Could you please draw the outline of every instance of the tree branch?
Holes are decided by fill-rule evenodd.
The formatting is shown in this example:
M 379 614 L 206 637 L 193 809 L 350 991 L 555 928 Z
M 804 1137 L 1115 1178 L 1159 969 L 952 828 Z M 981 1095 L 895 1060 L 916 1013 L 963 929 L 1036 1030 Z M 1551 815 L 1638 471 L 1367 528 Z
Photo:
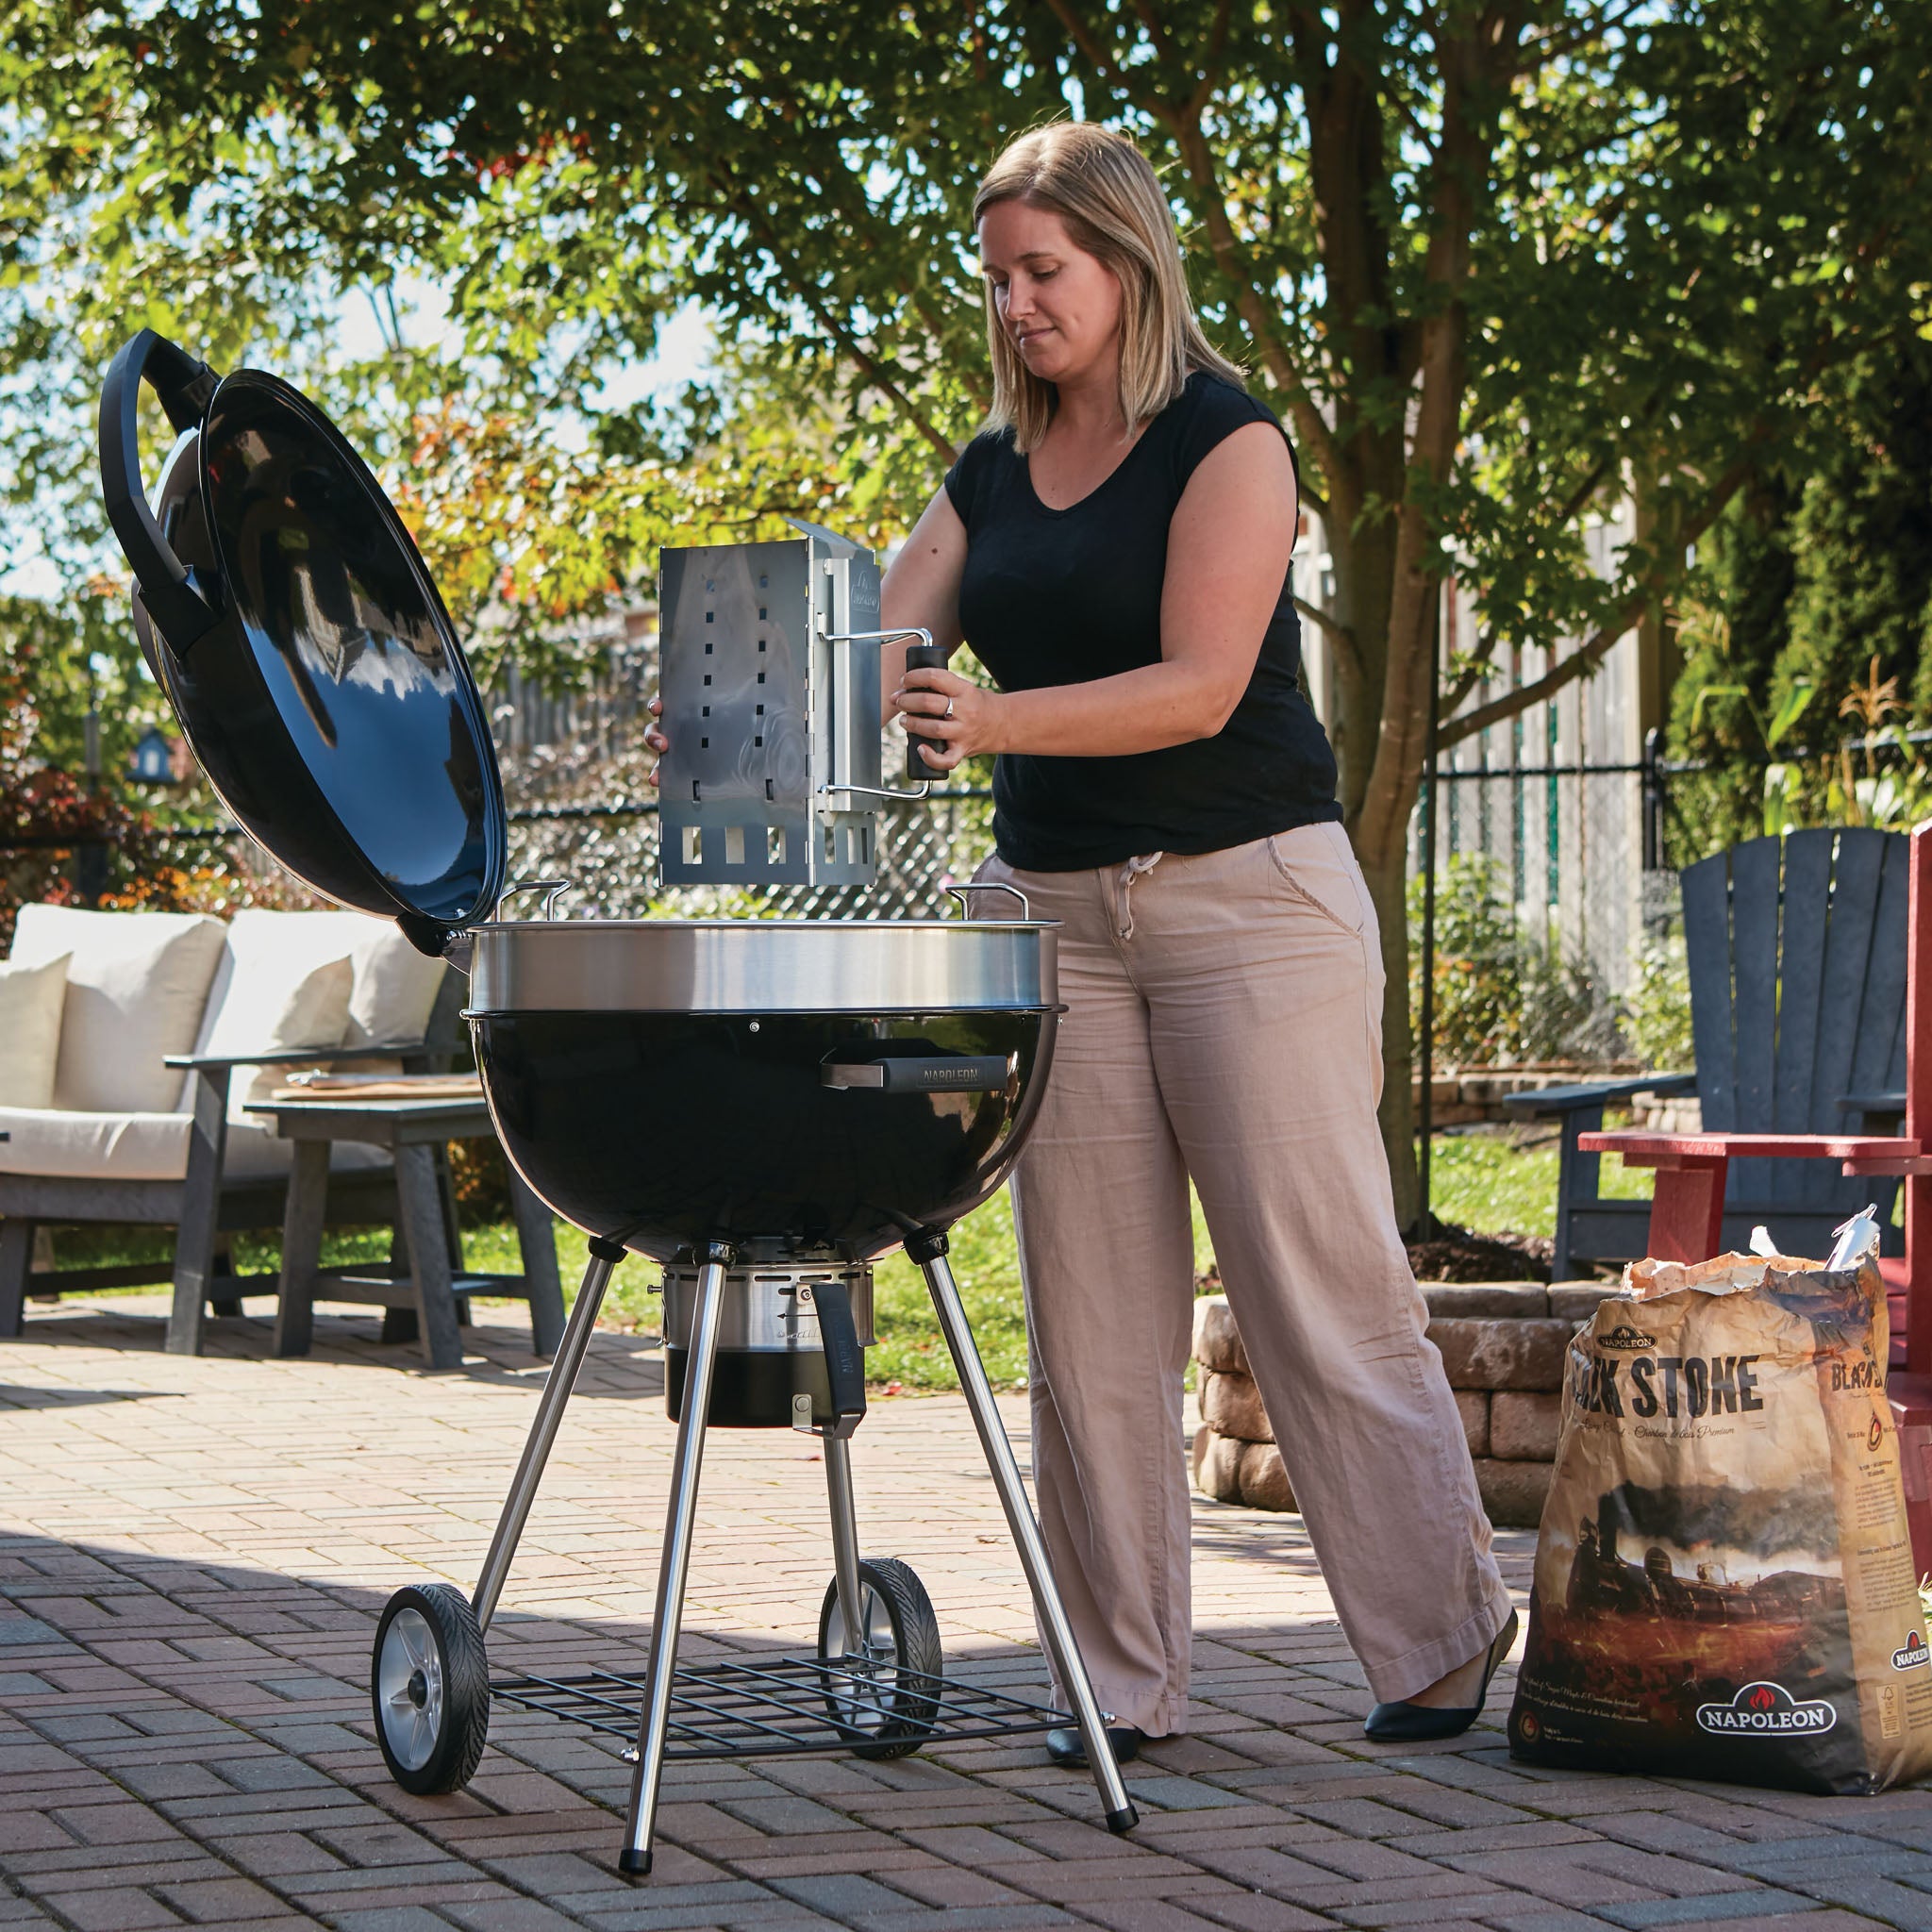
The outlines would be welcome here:
M 1136 0 L 1135 11 L 1141 20 L 1154 46 L 1158 61 L 1165 64 L 1170 58 L 1173 48 L 1173 42 L 1150 0 Z
M 1438 750 L 1446 749 L 1551 697 L 1565 687 L 1594 671 L 1617 641 L 1625 635 L 1661 586 L 1663 574 L 1654 567 L 1630 591 L 1608 620 L 1580 647 L 1532 682 L 1466 714 L 1441 723 L 1437 733 Z M 1722 477 L 1698 512 L 1673 538 L 1674 548 L 1687 547 L 1709 527 L 1752 473 L 1755 448 L 1770 432 L 1761 425 L 1747 441 L 1745 452 Z
M 1291 600 L 1296 610 L 1329 635 L 1346 643 L 1352 648 L 1354 644 L 1353 629 L 1338 621 L 1331 613 L 1295 594 Z
M 1492 626 L 1479 637 L 1475 649 L 1465 662 L 1463 670 L 1452 691 L 1441 697 L 1440 710 L 1452 718 L 1460 706 L 1484 680 L 1493 659 L 1500 635 Z M 1452 594 L 1454 579 L 1449 579 Z
M 1219 78 L 1220 62 L 1224 52 L 1230 25 L 1232 0 L 1218 0 L 1214 21 L 1210 31 L 1208 47 L 1196 87 L 1184 111 L 1190 121 L 1197 120 L 1211 99 Z
M 1120 87 L 1124 86 L 1124 77 L 1109 55 L 1091 32 L 1067 0 L 1048 0 L 1049 9 L 1058 21 L 1076 49 L 1100 77 L 1110 85 Z
M 1286 396 L 1299 440 L 1313 452 L 1332 484 L 1341 463 L 1341 447 L 1275 331 L 1270 310 L 1248 270 L 1242 247 L 1228 218 L 1212 153 L 1196 122 L 1175 130 L 1185 165 L 1201 196 L 1210 249 L 1218 269 L 1233 289 L 1235 309 L 1258 352 L 1271 383 Z
M 805 276 L 794 276 L 801 300 L 832 340 L 860 367 L 870 380 L 884 392 L 930 447 L 950 466 L 958 454 L 958 446 L 941 432 L 885 369 L 884 364 L 862 344 L 849 327 L 833 313 L 829 306 L 808 292 Z M 746 225 L 774 260 L 783 262 L 787 257 L 768 221 L 733 182 L 721 180 L 718 184 L 722 203 L 736 208 Z
M 1341 624 L 1330 614 L 1295 594 L 1291 601 L 1295 609 L 1321 629 L 1333 642 L 1340 659 L 1342 677 L 1357 679 L 1364 674 L 1353 629 Z
M 1553 59 L 1568 54 L 1601 34 L 1622 25 L 1646 8 L 1649 0 L 1631 0 L 1620 8 L 1607 8 L 1591 19 L 1579 20 L 1567 29 L 1553 27 L 1541 35 L 1524 39 L 1518 50 L 1523 57 L 1512 68 L 1515 75 L 1531 72 Z
M 1129 86 L 1125 75 L 1069 0 L 1047 0 L 1047 6 L 1076 51 L 1103 81 L 1126 92 L 1136 105 L 1167 128 L 1179 147 L 1183 163 L 1199 194 L 1211 254 L 1219 270 L 1234 291 L 1234 308 L 1261 358 L 1271 383 L 1286 396 L 1299 441 L 1315 455 L 1324 473 L 1333 480 L 1341 459 L 1340 446 L 1279 339 L 1270 308 L 1246 264 L 1242 246 L 1230 223 L 1211 149 L 1200 130 L 1199 120 L 1212 91 L 1198 88 L 1184 108 Z M 1216 20 L 1217 52 L 1225 20 Z

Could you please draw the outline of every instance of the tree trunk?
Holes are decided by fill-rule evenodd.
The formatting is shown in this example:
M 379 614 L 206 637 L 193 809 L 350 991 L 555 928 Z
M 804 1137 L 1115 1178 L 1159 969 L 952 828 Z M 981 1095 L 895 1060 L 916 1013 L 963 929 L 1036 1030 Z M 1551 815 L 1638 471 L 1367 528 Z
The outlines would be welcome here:
M 1393 518 L 1362 518 L 1354 507 L 1363 495 L 1378 489 L 1385 500 L 1400 488 L 1403 449 L 1398 438 L 1379 446 L 1366 435 L 1357 441 L 1365 464 L 1379 458 L 1379 469 L 1369 486 L 1332 477 L 1327 540 L 1336 585 L 1334 609 L 1349 639 L 1343 675 L 1338 679 L 1337 753 L 1340 767 L 1338 794 L 1377 919 L 1386 980 L 1382 1032 L 1384 1084 L 1378 1111 L 1399 1226 L 1407 1230 L 1417 1223 L 1421 1208 L 1415 1141 L 1406 893 L 1406 816 L 1391 837 L 1387 813 L 1374 842 L 1362 836 L 1371 775 L 1382 741 L 1388 691 L 1408 685 L 1407 667 L 1390 664 L 1397 563 L 1397 531 Z
M 1383 1012 L 1382 1040 L 1384 1080 L 1378 1113 L 1390 1171 L 1397 1225 L 1407 1231 L 1418 1224 L 1422 1209 L 1416 1145 L 1406 900 L 1406 854 L 1399 848 L 1391 858 L 1358 855 L 1380 930 L 1381 958 L 1387 978 Z

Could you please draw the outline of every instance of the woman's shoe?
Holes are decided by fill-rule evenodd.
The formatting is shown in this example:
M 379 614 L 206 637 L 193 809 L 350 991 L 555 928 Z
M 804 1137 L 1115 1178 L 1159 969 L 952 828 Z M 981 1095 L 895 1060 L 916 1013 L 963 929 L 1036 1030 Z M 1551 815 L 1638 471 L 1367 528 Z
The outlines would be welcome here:
M 1512 1646 L 1519 1628 L 1518 1616 L 1512 1608 L 1504 1627 L 1491 1645 L 1485 1658 L 1481 1685 L 1475 1704 L 1468 1707 L 1431 1707 L 1406 1701 L 1377 1703 L 1363 1724 L 1366 1736 L 1375 1741 L 1420 1741 L 1453 1737 L 1468 1729 L 1481 1714 L 1491 1677 Z
M 1079 1728 L 1070 1725 L 1048 1730 L 1045 1740 L 1048 1755 L 1054 1764 L 1064 1769 L 1089 1769 L 1089 1762 Z M 1129 1725 L 1107 1728 L 1107 1736 L 1118 1763 L 1125 1763 L 1137 1757 L 1147 1735 L 1139 1728 Z

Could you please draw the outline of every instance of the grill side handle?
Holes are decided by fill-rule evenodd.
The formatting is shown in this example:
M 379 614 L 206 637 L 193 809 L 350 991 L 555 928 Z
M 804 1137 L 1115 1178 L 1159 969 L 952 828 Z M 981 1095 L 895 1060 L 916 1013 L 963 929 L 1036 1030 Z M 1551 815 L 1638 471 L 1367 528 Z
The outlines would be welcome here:
M 1003 1091 L 1014 1074 L 1010 1056 L 927 1056 L 886 1058 L 861 1062 L 825 1062 L 821 1065 L 821 1085 L 833 1089 L 894 1092 L 976 1092 Z
M 848 1436 L 866 1412 L 864 1352 L 858 1339 L 849 1292 L 844 1283 L 820 1279 L 812 1284 L 813 1303 L 819 1324 L 834 1417 L 834 1432 L 841 1437 Z
M 994 892 L 1008 896 L 1019 904 L 1021 920 L 1030 921 L 1032 917 L 1029 899 L 1018 887 L 1004 881 L 975 881 L 945 886 L 943 890 L 959 903 L 962 918 L 971 921 L 973 914 L 970 894 L 976 892 Z

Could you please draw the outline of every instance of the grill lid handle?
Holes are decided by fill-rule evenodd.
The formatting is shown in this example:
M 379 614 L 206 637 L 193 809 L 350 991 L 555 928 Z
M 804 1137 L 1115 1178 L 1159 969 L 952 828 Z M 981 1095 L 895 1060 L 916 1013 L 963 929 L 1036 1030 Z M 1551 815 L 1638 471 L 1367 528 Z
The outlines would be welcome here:
M 151 329 L 143 328 L 126 342 L 114 358 L 104 386 L 98 422 L 98 452 L 104 501 L 111 527 L 132 569 L 144 610 L 172 652 L 182 657 L 212 627 L 219 614 L 219 592 L 188 569 L 172 550 L 148 503 L 140 462 L 137 430 L 139 391 L 143 377 L 156 388 L 173 427 L 178 432 L 198 428 L 219 381 L 207 366 Z

